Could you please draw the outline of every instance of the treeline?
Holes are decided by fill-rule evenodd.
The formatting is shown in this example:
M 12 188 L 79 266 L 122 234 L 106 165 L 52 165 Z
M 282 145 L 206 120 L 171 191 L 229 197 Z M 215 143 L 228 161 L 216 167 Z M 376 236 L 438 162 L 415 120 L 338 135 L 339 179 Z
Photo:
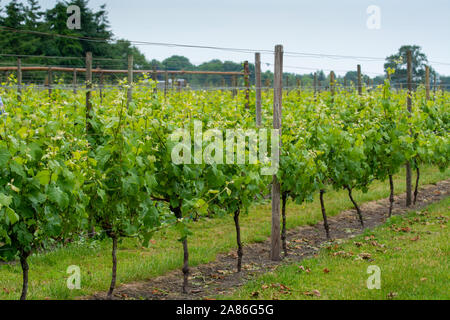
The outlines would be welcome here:
M 87 52 L 92 52 L 94 57 L 94 68 L 111 69 L 127 69 L 127 55 L 134 55 L 134 69 L 140 69 L 214 71 L 243 71 L 243 64 L 230 61 L 223 61 L 216 59 L 197 65 L 192 64 L 187 57 L 174 55 L 162 61 L 148 60 L 140 50 L 124 39 L 112 42 L 102 41 L 84 41 L 75 38 L 111 39 L 114 35 L 111 30 L 106 5 L 101 6 L 97 12 L 89 7 L 89 0 L 57 1 L 52 9 L 43 10 L 37 0 L 27 0 L 25 4 L 16 0 L 12 0 L 0 8 L 0 26 L 5 27 L 0 34 L 0 41 L 1 53 L 0 60 L 2 65 L 16 65 L 16 59 L 13 55 L 38 56 L 22 58 L 22 65 L 39 65 L 77 67 L 84 67 L 84 57 Z M 183 75 L 182 78 L 187 80 L 192 86 L 233 86 L 233 80 L 231 76 L 214 75 Z M 81 30 L 70 30 L 67 26 L 67 9 L 69 5 L 76 5 L 81 9 Z M 313 74 L 299 75 L 292 73 L 285 73 L 285 83 L 289 86 L 295 86 L 299 79 L 304 86 L 312 86 L 313 80 Z M 41 72 L 24 77 L 24 82 L 44 81 L 45 74 Z M 267 71 L 262 74 L 263 84 L 271 85 L 273 78 L 273 72 Z M 322 70 L 318 74 L 318 79 L 324 86 L 328 78 Z M 254 63 L 249 63 L 250 81 L 254 85 Z M 67 59 L 53 59 L 38 57 L 41 56 L 71 57 Z M 236 80 L 238 86 L 243 86 L 243 78 L 239 76 Z M 70 38 L 49 36 L 48 33 L 74 37 Z M 105 80 L 117 80 L 116 76 L 111 76 Z M 354 76 L 350 75 L 349 81 L 355 81 Z M 70 75 L 61 74 L 60 77 L 69 77 Z M 158 77 L 163 81 L 163 76 Z M 343 83 L 343 79 L 337 79 Z
M 144 70 L 182 70 L 205 71 L 243 71 L 243 64 L 230 61 L 223 61 L 216 59 L 197 65 L 192 64 L 187 57 L 174 55 L 162 61 L 147 59 L 141 51 L 127 40 L 121 39 L 114 41 L 85 41 L 78 38 L 91 39 L 112 39 L 114 35 L 108 19 L 108 13 L 104 4 L 97 11 L 90 9 L 88 0 L 56 1 L 54 7 L 46 10 L 42 9 L 37 0 L 29 0 L 22 2 L 11 0 L 4 6 L 0 0 L 0 24 L 2 28 L 0 34 L 0 65 L 16 65 L 16 55 L 28 55 L 22 58 L 22 66 L 42 65 L 47 66 L 85 67 L 84 57 L 87 52 L 92 52 L 94 57 L 94 68 L 109 69 L 127 69 L 127 56 L 132 54 L 134 58 L 134 68 Z M 413 60 L 419 66 L 414 69 L 415 80 L 423 82 L 424 72 L 424 65 L 427 61 L 426 56 L 420 52 L 420 46 L 403 46 L 397 55 L 387 57 L 385 67 L 396 67 L 397 72 L 392 77 L 392 82 L 399 85 L 405 82 L 406 65 L 396 65 L 397 58 L 405 56 L 406 49 L 413 49 Z M 212 87 L 231 86 L 235 83 L 238 87 L 244 85 L 244 77 L 238 77 L 234 83 L 231 76 L 215 75 L 184 75 L 179 77 L 185 79 L 192 86 Z M 295 87 L 300 80 L 302 86 L 313 87 L 313 73 L 301 75 L 294 73 L 284 73 L 284 87 Z M 67 27 L 67 9 L 71 4 L 80 7 L 81 19 L 81 30 L 72 30 Z M 357 71 L 350 71 L 343 77 L 339 75 L 336 79 L 339 84 L 353 85 L 357 83 Z M 36 82 L 44 81 L 46 74 L 35 72 L 24 77 L 24 82 Z M 373 78 L 363 74 L 363 84 L 378 85 L 384 82 L 384 75 Z M 317 77 L 321 87 L 325 88 L 329 83 L 329 72 L 317 71 Z M 263 85 L 271 85 L 273 78 L 273 74 L 270 70 L 262 74 Z M 250 84 L 254 86 L 254 75 L 255 67 L 253 63 L 249 63 L 250 77 Z M 450 77 L 440 77 L 438 82 L 446 87 L 450 85 Z M 117 81 L 120 77 L 115 75 L 105 76 L 105 82 Z M 41 56 L 68 57 L 67 59 L 44 58 Z M 69 78 L 69 74 L 59 74 L 56 78 Z M 66 36 L 49 36 L 49 33 Z M 158 80 L 164 80 L 164 76 L 160 75 Z

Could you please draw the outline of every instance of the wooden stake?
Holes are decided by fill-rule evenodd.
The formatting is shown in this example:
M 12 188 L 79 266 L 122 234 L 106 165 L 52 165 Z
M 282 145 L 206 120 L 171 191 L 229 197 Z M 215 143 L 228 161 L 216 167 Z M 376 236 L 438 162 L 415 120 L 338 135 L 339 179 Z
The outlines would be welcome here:
M 357 82 L 358 90 L 358 94 L 361 95 L 362 95 L 362 87 L 361 70 L 361 65 L 358 64 L 357 67 L 357 78 L 358 84 Z
M 434 99 L 436 95 L 437 82 L 436 75 L 436 71 L 434 74 L 433 88 L 434 94 Z
M 164 90 L 164 94 L 165 98 L 167 96 L 168 84 L 168 73 L 166 69 L 165 74 L 165 79 Z
M 91 52 L 87 52 L 86 57 L 86 131 L 88 135 L 90 134 L 91 130 L 91 126 L 89 121 L 91 118 L 92 104 L 91 100 L 92 78 L 92 54 Z
M 232 87 L 233 87 L 232 91 L 232 95 L 234 98 L 237 94 L 237 79 L 235 75 L 233 75 L 232 78 Z
M 21 60 L 19 57 L 17 60 L 17 67 L 18 65 L 17 72 L 17 81 L 18 85 L 17 90 L 18 94 L 17 98 L 20 103 L 22 99 L 21 93 L 22 89 L 22 73 Z
M 314 96 L 316 99 L 317 91 L 317 73 L 314 73 L 313 85 L 314 91 Z
M 155 81 L 156 85 L 155 83 L 155 87 L 153 91 L 154 94 L 157 93 L 157 82 L 158 84 L 157 73 L 156 66 L 154 65 L 153 67 L 152 80 Z
M 99 87 L 100 95 L 100 101 L 102 105 L 103 103 L 103 96 L 104 80 L 104 74 L 102 73 L 100 73 L 100 83 Z
M 48 91 L 50 97 L 52 94 L 52 69 L 51 66 L 48 70 Z
M 268 92 L 270 85 L 270 79 L 268 78 L 267 77 L 264 81 L 264 91 L 267 92 Z
M 281 260 L 281 245 L 280 222 L 280 214 L 281 206 L 280 208 L 281 186 L 276 175 L 273 175 L 272 186 L 272 218 L 271 241 L 271 246 L 270 257 L 272 261 L 277 261 Z M 273 123 L 273 129 L 280 129 L 280 148 L 281 146 L 281 137 L 282 115 L 282 86 L 283 64 L 283 45 L 276 45 L 275 50 L 274 87 Z
M 255 53 L 255 96 L 256 118 L 256 123 L 257 127 L 261 127 L 262 118 L 261 111 L 262 113 L 261 106 L 261 64 L 260 53 Z
M 248 61 L 245 61 L 244 64 L 244 84 L 246 88 L 245 91 L 245 108 L 248 109 L 249 109 L 250 99 L 249 95 L 250 91 L 249 76 L 250 75 L 249 70 L 249 65 Z
M 332 97 L 334 97 L 335 93 L 335 74 L 332 70 L 331 72 L 330 75 L 330 92 Z
M 127 100 L 127 109 L 133 98 L 132 99 L 132 95 L 133 89 L 132 91 L 133 79 L 133 70 L 134 60 L 133 55 L 129 55 L 128 58 L 128 81 Z
M 77 71 L 75 67 L 73 70 L 73 93 L 76 94 L 77 94 Z
M 426 66 L 425 75 L 425 80 L 426 96 L 426 100 L 429 100 L 430 98 L 430 70 L 429 66 Z
M 412 111 L 412 58 L 410 49 L 407 53 L 407 78 L 408 84 L 407 105 L 407 109 L 410 114 Z M 409 161 L 406 164 L 406 205 L 407 207 L 411 206 L 412 202 L 412 180 L 411 165 Z

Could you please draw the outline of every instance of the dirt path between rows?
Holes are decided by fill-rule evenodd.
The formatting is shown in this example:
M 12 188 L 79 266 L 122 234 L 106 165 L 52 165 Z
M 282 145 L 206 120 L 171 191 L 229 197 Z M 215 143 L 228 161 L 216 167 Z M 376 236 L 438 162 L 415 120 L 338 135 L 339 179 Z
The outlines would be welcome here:
M 144 281 L 120 285 L 115 292 L 114 299 L 193 300 L 206 298 L 219 294 L 228 294 L 251 279 L 260 274 L 273 270 L 281 264 L 296 262 L 312 256 L 317 253 L 321 244 L 327 241 L 322 222 L 312 226 L 301 226 L 288 231 L 287 237 L 289 256 L 280 262 L 269 261 L 270 239 L 260 243 L 247 244 L 244 248 L 243 269 L 240 274 L 236 273 L 236 255 L 235 251 L 225 254 L 218 254 L 216 261 L 191 268 L 190 277 L 190 294 L 181 294 L 182 276 L 181 270 L 176 270 L 159 277 Z M 414 209 L 420 209 L 430 204 L 441 200 L 450 195 L 450 178 L 432 185 L 423 186 L 420 190 L 417 203 L 414 207 L 406 208 L 405 203 L 406 194 L 402 194 L 395 197 L 395 202 L 393 214 L 400 215 Z M 330 231 L 332 239 L 343 239 L 353 237 L 362 232 L 355 210 L 348 210 L 329 218 Z M 369 229 L 384 223 L 388 211 L 389 199 L 383 199 L 366 203 L 361 205 L 363 213 L 365 225 Z M 102 292 L 87 298 L 90 299 L 106 299 L 106 294 Z

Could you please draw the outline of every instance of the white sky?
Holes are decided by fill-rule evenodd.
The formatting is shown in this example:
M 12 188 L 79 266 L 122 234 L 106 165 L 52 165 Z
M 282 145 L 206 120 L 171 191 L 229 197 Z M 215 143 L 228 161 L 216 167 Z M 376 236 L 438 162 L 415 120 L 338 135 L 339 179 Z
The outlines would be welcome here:
M 420 45 L 431 61 L 444 62 L 449 65 L 432 65 L 441 74 L 450 75 L 450 0 L 339 0 L 317 0 L 313 1 L 295 0 L 228 0 L 224 1 L 202 0 L 171 0 L 167 1 L 141 0 L 90 0 L 91 7 L 97 9 L 99 5 L 106 3 L 111 26 L 116 37 L 144 41 L 272 50 L 275 44 L 283 44 L 284 51 L 377 57 L 385 57 L 396 52 L 401 45 L 410 44 Z M 360 63 L 364 72 L 372 76 L 383 72 L 383 61 L 372 62 L 338 59 L 284 57 L 285 72 L 310 73 L 310 69 L 295 69 L 289 67 L 334 70 L 340 75 L 349 70 L 356 70 L 356 65 Z M 150 46 L 138 46 L 148 59 L 162 60 L 174 54 L 183 55 L 189 58 L 195 65 L 215 58 L 239 62 L 245 60 L 253 61 L 253 54 L 225 52 L 213 50 Z M 370 5 L 378 5 L 381 10 L 381 26 L 379 30 L 368 29 L 366 23 L 369 16 L 366 11 Z M 273 55 L 262 55 L 262 63 L 273 63 Z M 53 0 L 40 0 L 41 5 L 46 8 L 55 4 Z

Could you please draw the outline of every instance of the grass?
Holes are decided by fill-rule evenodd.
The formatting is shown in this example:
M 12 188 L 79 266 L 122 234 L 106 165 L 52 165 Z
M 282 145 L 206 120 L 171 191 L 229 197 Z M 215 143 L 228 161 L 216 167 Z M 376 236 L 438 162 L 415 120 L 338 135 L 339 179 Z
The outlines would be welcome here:
M 360 299 L 378 300 L 383 299 L 425 299 L 448 300 L 450 296 L 449 279 L 450 281 L 449 258 L 450 249 L 448 223 L 450 216 L 450 196 L 443 200 L 430 206 L 421 212 L 411 212 L 404 217 L 394 216 L 383 225 L 371 231 L 367 229 L 364 234 L 340 244 L 329 244 L 318 253 L 317 257 L 305 260 L 300 263 L 283 266 L 248 283 L 230 296 L 217 298 L 222 299 L 333 299 L 353 300 Z M 367 282 L 369 276 L 368 267 L 374 265 L 380 267 L 380 289 L 368 289 Z
M 73 245 L 47 253 L 30 256 L 30 276 L 29 299 L 71 299 L 101 291 L 106 291 L 109 287 L 111 272 L 111 241 L 106 240 Z M 119 246 L 117 284 L 145 280 L 182 267 L 182 247 L 176 230 L 169 229 L 155 235 L 149 248 L 144 248 L 134 239 L 125 239 Z M 193 236 L 189 237 L 190 265 L 196 265 L 213 261 L 219 253 L 228 252 L 236 247 L 233 219 L 231 216 L 218 219 L 200 221 L 192 225 Z M 248 215 L 242 217 L 241 225 L 242 239 L 244 243 L 260 242 L 266 240 L 271 231 L 271 204 L 267 203 L 253 207 Z M 2 265 L 0 269 L 0 299 L 17 299 L 20 295 L 22 278 L 20 265 Z M 301 206 L 289 204 L 287 211 L 289 228 L 307 224 L 314 224 L 321 221 L 320 202 L 316 199 L 312 202 Z M 353 207 L 345 191 L 330 191 L 325 196 L 328 215 L 332 216 Z M 389 193 L 388 182 L 373 182 L 368 193 L 355 192 L 355 197 L 360 203 L 388 197 Z M 427 184 L 450 178 L 450 169 L 441 173 L 435 167 L 422 168 L 422 183 Z M 66 282 L 68 277 L 67 268 L 72 265 L 80 266 L 81 272 L 81 290 L 68 290 Z M 396 193 L 404 192 L 405 184 L 404 171 L 395 177 Z

